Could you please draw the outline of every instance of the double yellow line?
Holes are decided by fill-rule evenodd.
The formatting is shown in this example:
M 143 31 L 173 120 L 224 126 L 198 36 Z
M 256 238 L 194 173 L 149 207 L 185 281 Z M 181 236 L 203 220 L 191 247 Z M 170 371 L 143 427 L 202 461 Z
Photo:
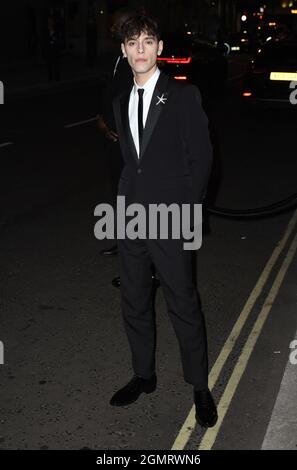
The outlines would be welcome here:
M 297 236 L 296 234 L 288 250 L 287 254 L 275 279 L 258 317 L 235 366 L 232 374 L 226 387 L 223 395 L 218 405 L 218 421 L 215 427 L 207 429 L 200 443 L 199 449 L 204 450 L 210 450 L 214 443 L 228 409 L 255 345 L 270 311 L 273 303 L 280 288 L 286 273 L 293 259 L 297 246 Z M 297 209 L 293 215 L 281 240 L 274 250 L 259 278 L 222 349 L 209 375 L 209 388 L 213 389 L 228 358 L 249 316 L 271 273 L 296 225 L 297 217 Z M 195 416 L 195 407 L 193 405 L 172 447 L 172 450 L 180 450 L 184 449 L 196 425 Z

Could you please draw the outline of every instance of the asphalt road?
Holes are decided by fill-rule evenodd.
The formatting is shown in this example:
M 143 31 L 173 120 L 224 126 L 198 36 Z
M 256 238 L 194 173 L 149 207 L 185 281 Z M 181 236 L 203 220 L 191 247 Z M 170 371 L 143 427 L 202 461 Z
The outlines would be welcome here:
M 296 228 L 293 211 L 270 218 L 253 220 L 234 220 L 210 216 L 202 247 L 197 254 L 198 284 L 207 324 L 211 379 L 222 422 L 205 435 L 189 414 L 193 404 L 191 387 L 183 381 L 178 345 L 168 318 L 161 288 L 157 294 L 156 303 L 158 336 L 157 357 L 158 388 L 154 394 L 144 395 L 131 406 L 117 409 L 109 405 L 110 396 L 131 378 L 130 354 L 121 319 L 119 291 L 112 287 L 111 280 L 118 272 L 117 258 L 105 259 L 98 254 L 110 242 L 96 240 L 93 231 L 96 220 L 92 212 L 98 203 L 110 200 L 110 189 L 103 141 L 93 120 L 70 128 L 64 126 L 91 119 L 96 113 L 97 89 L 93 85 L 42 97 L 18 99 L 7 104 L 1 116 L 0 141 L 0 236 L 1 240 L 0 295 L 1 339 L 4 346 L 4 364 L 0 365 L 1 384 L 0 445 L 1 449 L 194 449 L 203 448 L 226 449 L 261 449 L 265 438 L 269 445 L 269 427 L 289 357 L 290 345 L 297 329 L 296 308 L 296 257 L 291 244 Z M 292 111 L 267 111 L 250 114 L 243 113 L 237 96 L 239 91 L 236 86 L 210 106 L 209 113 L 215 150 L 215 162 L 210 197 L 217 205 L 234 209 L 260 207 L 285 198 L 296 191 L 296 113 Z M 256 322 L 264 307 L 270 309 L 261 328 Z M 274 282 L 280 272 L 284 278 L 278 289 Z M 288 417 L 284 411 L 279 426 L 284 427 Z M 292 260 L 281 266 L 288 253 L 292 253 Z M 297 446 L 296 436 L 292 438 L 289 448 Z M 296 419 L 292 424 L 296 432 Z M 251 331 L 254 343 L 249 340 Z

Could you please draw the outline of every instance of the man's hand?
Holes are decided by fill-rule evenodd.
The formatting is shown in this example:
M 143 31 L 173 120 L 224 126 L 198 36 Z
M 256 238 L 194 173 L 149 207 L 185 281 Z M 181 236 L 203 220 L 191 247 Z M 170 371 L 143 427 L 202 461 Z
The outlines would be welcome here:
M 102 132 L 107 139 L 112 141 L 115 142 L 118 140 L 118 136 L 117 133 L 109 129 L 102 116 L 100 115 L 98 115 L 98 128 L 100 132 Z

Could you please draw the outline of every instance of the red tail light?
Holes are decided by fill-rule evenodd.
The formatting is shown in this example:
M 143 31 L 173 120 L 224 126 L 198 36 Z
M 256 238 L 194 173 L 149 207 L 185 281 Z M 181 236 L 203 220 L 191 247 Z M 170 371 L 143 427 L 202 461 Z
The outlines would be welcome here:
M 164 61 L 168 63 L 183 64 L 188 64 L 192 61 L 192 57 L 184 58 L 167 58 L 161 57 L 163 58 L 158 58 L 158 61 Z
M 179 80 L 187 80 L 187 76 L 174 76 L 174 79 Z

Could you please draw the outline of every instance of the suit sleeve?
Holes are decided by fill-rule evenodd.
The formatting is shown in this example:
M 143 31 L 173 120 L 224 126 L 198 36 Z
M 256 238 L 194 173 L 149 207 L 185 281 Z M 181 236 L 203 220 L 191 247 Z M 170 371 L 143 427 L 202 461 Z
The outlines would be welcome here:
M 194 200 L 195 203 L 202 203 L 205 196 L 213 159 L 213 152 L 208 125 L 208 120 L 201 103 L 201 96 L 197 87 L 193 85 L 186 85 L 181 93 L 180 114 L 182 135 L 184 142 L 187 157 L 193 184 Z

